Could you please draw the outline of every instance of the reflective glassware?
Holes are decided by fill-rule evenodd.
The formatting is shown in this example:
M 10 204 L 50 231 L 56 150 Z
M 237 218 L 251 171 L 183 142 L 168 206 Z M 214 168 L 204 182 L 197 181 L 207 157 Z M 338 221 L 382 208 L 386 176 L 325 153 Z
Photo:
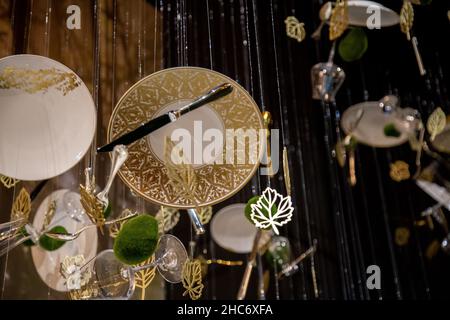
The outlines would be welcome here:
M 343 83 L 345 79 L 345 73 L 343 69 L 336 65 L 331 62 L 325 63 L 319 63 L 313 66 L 311 70 L 312 87 L 313 93 L 312 97 L 316 100 L 322 100 L 325 102 L 334 102 L 336 94 Z

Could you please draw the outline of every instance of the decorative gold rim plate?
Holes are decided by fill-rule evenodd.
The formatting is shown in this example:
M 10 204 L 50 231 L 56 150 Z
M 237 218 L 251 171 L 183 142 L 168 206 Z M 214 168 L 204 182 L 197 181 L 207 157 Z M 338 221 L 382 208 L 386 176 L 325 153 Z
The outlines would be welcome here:
M 195 67 L 178 67 L 163 70 L 150 75 L 136 83 L 122 96 L 112 114 L 108 130 L 108 140 L 109 142 L 167 111 L 168 106 L 174 109 L 183 106 L 178 101 L 189 101 L 201 96 L 217 85 L 224 83 L 231 83 L 234 89 L 231 94 L 189 113 L 181 118 L 176 123 L 186 117 L 205 117 L 209 119 L 216 117 L 221 122 L 220 129 L 225 138 L 225 129 L 254 129 L 259 133 L 264 127 L 262 116 L 258 107 L 250 95 L 235 81 L 220 73 L 206 69 Z M 221 164 L 211 163 L 193 167 L 198 181 L 194 191 L 195 203 L 182 194 L 176 193 L 171 185 L 164 162 L 152 147 L 152 138 L 148 136 L 129 145 L 129 158 L 118 173 L 120 177 L 129 188 L 149 201 L 165 206 L 180 208 L 188 208 L 208 206 L 216 204 L 234 195 L 246 185 L 257 170 L 263 151 L 258 138 L 257 159 L 251 163 L 248 156 L 249 152 L 246 146 L 246 164 Z M 222 153 L 226 154 L 224 141 Z M 154 137 L 157 131 L 149 135 Z M 250 142 L 246 140 L 246 145 Z

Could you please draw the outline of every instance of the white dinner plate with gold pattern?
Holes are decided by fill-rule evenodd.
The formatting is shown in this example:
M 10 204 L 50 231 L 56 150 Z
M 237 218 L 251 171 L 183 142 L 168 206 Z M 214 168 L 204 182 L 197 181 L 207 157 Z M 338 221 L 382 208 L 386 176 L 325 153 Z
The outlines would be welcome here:
M 62 64 L 46 57 L 25 54 L 6 57 L 0 60 L 0 174 L 21 180 L 34 181 L 49 179 L 65 172 L 70 169 L 80 161 L 87 151 L 93 139 L 96 128 L 96 110 L 91 94 L 80 78 L 72 71 Z

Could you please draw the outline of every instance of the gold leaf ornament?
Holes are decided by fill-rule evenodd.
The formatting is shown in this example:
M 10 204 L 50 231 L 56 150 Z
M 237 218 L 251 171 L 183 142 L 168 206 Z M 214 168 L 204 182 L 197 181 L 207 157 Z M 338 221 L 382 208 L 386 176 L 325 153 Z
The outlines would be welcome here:
M 42 226 L 42 230 L 43 230 L 47 229 L 53 219 L 54 216 L 56 212 L 56 201 L 54 200 L 49 203 L 46 213 L 45 212 L 44 222 Z
M 71 72 L 65 72 L 55 68 L 34 70 L 11 67 L 6 67 L 0 74 L 0 89 L 19 89 L 31 94 L 41 92 L 46 92 L 52 87 L 61 92 L 65 95 L 81 85 L 81 82 L 75 74 Z
M 178 224 L 180 217 L 179 209 L 162 206 L 161 206 L 160 210 L 159 210 L 155 216 L 155 217 L 158 222 L 158 229 L 160 233 L 165 233 L 169 231 L 175 227 Z
M 283 168 L 284 180 L 286 191 L 289 196 L 291 195 L 291 180 L 289 167 L 289 163 L 288 152 L 287 147 L 284 147 L 283 150 Z
M 442 109 L 439 107 L 432 112 L 427 121 L 427 130 L 430 135 L 430 140 L 433 141 L 437 135 L 441 133 L 445 128 L 446 124 L 446 116 Z
M 8 177 L 0 174 L 0 180 L 2 184 L 3 184 L 5 188 L 9 189 L 15 186 L 20 180 Z
M 304 23 L 300 23 L 298 19 L 294 16 L 290 16 L 285 19 L 286 29 L 286 33 L 288 37 L 295 39 L 299 42 L 303 41 L 304 40 L 306 36 L 306 32 L 304 27 Z
M 95 178 L 90 179 L 88 170 L 86 170 L 86 180 L 85 185 L 80 185 L 80 194 L 81 198 L 80 200 L 84 210 L 92 222 L 98 226 L 102 227 L 106 221 L 104 215 L 104 206 L 102 202 L 96 197 L 95 192 Z
M 410 31 L 413 25 L 414 19 L 414 10 L 412 5 L 411 2 L 404 0 L 402 8 L 400 14 L 400 27 L 402 32 L 406 34 L 408 40 L 409 42 L 411 38 Z
M 204 207 L 200 208 L 197 210 L 200 221 L 203 224 L 208 224 L 210 221 L 211 220 L 213 211 L 211 206 L 206 206 L 208 207 Z
M 294 208 L 290 196 L 284 197 L 275 190 L 269 187 L 268 186 L 256 203 L 251 205 L 251 212 L 250 217 L 257 228 L 265 229 L 272 228 L 275 234 L 279 235 L 278 227 L 280 227 L 291 221 Z
M 112 224 L 109 228 L 109 234 L 111 238 L 116 238 L 120 231 L 123 226 L 128 220 L 121 220 L 123 221 L 118 221 Z M 122 212 L 118 218 L 118 219 L 123 218 L 124 218 L 133 214 L 133 213 L 130 209 L 126 209 L 122 211 Z
M 330 18 L 329 33 L 329 39 L 332 41 L 340 37 L 348 27 L 349 22 L 348 11 L 348 7 L 347 0 L 337 0 L 335 4 L 335 8 L 333 10 Z
M 402 182 L 400 181 L 408 180 L 410 177 L 409 165 L 405 162 L 400 160 L 399 160 L 391 164 L 390 165 L 390 175 L 391 179 L 397 182 Z
M 165 166 L 167 170 L 167 175 L 174 190 L 177 197 L 181 195 L 188 199 L 192 202 L 197 203 L 194 194 L 197 184 L 197 178 L 194 170 L 192 164 L 188 163 L 181 153 L 181 149 L 176 147 L 169 137 L 166 137 L 165 142 L 164 154 L 165 162 Z
M 25 188 L 22 188 L 19 194 L 16 198 L 14 202 L 12 207 L 10 221 L 22 220 L 22 224 L 25 225 L 28 221 L 31 210 L 31 199 L 29 194 Z
M 187 260 L 183 266 L 182 277 L 182 282 L 183 286 L 186 290 L 184 291 L 183 296 L 189 295 L 192 300 L 196 300 L 201 297 L 204 286 L 202 282 L 202 272 L 201 261 L 197 259 L 192 260 Z
M 399 246 L 404 246 L 408 244 L 410 236 L 410 232 L 408 228 L 402 227 L 398 227 L 395 231 L 395 243 Z
M 141 289 L 141 300 L 145 300 L 145 296 L 146 290 L 151 283 L 155 277 L 156 273 L 156 265 L 155 267 L 143 269 L 135 273 L 135 285 L 136 287 Z M 155 259 L 154 255 L 153 254 L 150 258 L 140 264 L 136 265 L 136 267 L 138 267 L 153 263 Z

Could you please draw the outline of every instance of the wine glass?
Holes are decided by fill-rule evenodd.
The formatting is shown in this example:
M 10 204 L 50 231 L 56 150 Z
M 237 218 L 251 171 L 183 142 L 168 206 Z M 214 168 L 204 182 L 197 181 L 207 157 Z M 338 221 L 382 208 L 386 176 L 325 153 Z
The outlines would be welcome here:
M 62 199 L 64 211 L 74 220 L 80 223 L 86 222 L 85 221 L 86 214 L 81 204 L 80 199 L 80 195 L 76 192 L 68 190 L 69 191 L 65 192 Z
M 156 267 L 161 275 L 167 282 L 174 283 L 179 283 L 182 279 L 182 269 L 188 257 L 187 251 L 179 239 L 172 235 L 166 234 L 160 237 L 153 262 L 140 266 L 129 266 L 119 261 L 115 256 L 114 251 L 110 249 L 101 252 L 93 259 L 80 268 L 79 272 L 75 272 L 66 276 L 66 282 L 70 295 L 74 299 L 83 299 L 87 300 L 106 299 L 122 300 L 131 298 L 135 289 L 134 274 L 145 269 Z
M 280 236 L 276 236 L 272 238 L 272 239 L 267 250 L 266 256 L 270 265 L 278 270 L 280 270 L 291 261 L 292 254 L 289 240 L 285 237 Z

